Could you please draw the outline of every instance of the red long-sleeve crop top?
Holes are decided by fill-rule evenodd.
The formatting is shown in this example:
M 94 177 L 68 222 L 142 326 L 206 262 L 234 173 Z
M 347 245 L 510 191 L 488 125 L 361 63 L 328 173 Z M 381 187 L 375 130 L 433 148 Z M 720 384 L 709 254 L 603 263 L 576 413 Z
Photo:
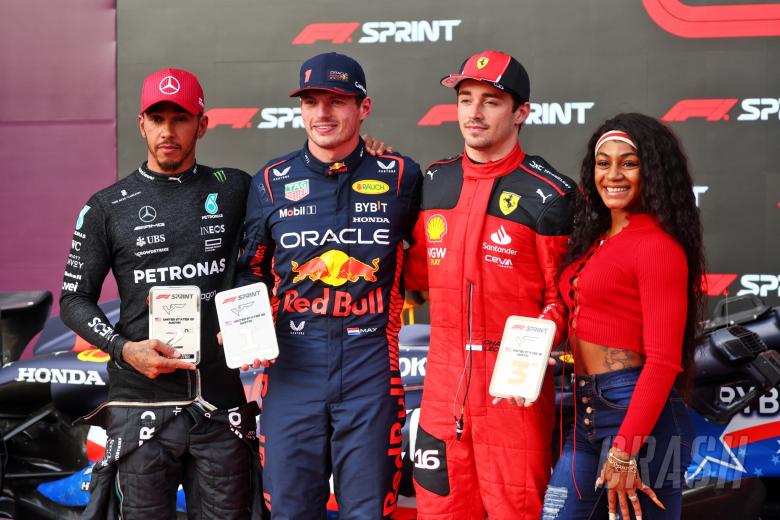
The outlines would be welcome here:
M 644 355 L 646 360 L 635 388 L 624 420 L 613 444 L 617 448 L 635 455 L 655 425 L 681 367 L 682 344 L 687 312 L 687 285 L 688 271 L 685 253 L 679 243 L 663 231 L 655 218 L 647 214 L 634 214 L 629 217 L 629 224 L 617 234 L 595 245 L 579 274 L 576 286 L 578 307 L 575 328 L 570 333 L 585 341 L 608 347 L 630 350 Z M 583 260 L 568 265 L 560 277 L 559 288 L 570 312 L 574 309 L 570 282 Z

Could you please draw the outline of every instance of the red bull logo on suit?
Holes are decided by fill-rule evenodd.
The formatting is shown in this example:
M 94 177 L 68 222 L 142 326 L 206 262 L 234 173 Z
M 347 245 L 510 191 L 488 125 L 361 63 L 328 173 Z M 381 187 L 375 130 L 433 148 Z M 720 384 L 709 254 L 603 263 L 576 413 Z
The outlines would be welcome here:
M 340 286 L 348 282 L 356 282 L 361 279 L 370 282 L 377 282 L 375 274 L 379 268 L 379 258 L 374 258 L 370 265 L 354 258 L 339 250 L 332 249 L 299 265 L 296 261 L 291 261 L 292 272 L 296 274 L 292 282 L 297 283 L 307 278 L 311 281 L 320 281 L 332 286 Z

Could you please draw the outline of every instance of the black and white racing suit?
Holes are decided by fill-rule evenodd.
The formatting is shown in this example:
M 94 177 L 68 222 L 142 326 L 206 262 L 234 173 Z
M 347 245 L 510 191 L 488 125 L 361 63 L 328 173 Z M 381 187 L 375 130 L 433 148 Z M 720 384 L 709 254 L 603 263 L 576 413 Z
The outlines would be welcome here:
M 183 483 L 190 518 L 247 518 L 258 497 L 252 495 L 252 445 L 256 446 L 255 429 L 256 403 L 247 404 L 238 371 L 228 369 L 216 338 L 218 326 L 214 301 L 215 293 L 231 286 L 251 177 L 243 171 L 225 168 L 217 170 L 199 164 L 179 176 L 155 174 L 144 166 L 90 198 L 78 216 L 66 265 L 60 301 L 62 320 L 76 333 L 109 354 L 109 401 L 85 419 L 106 428 L 108 435 L 105 458 L 94 466 L 87 517 L 98 518 L 120 514 L 124 518 L 172 518 L 175 514 L 175 496 L 179 482 Z M 161 285 L 197 285 L 201 291 L 201 358 L 197 371 L 178 370 L 150 380 L 121 359 L 125 342 L 148 339 L 148 289 Z M 117 281 L 121 301 L 119 321 L 113 326 L 96 304 L 109 269 Z

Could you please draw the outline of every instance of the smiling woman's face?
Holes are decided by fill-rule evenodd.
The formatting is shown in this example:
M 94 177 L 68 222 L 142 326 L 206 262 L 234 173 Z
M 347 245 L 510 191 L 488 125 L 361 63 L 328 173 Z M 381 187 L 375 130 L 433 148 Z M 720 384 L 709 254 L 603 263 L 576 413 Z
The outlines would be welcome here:
M 612 140 L 602 144 L 595 157 L 594 180 L 598 192 L 606 207 L 612 211 L 631 213 L 639 210 L 641 197 L 641 169 L 640 160 L 635 149 L 627 143 L 620 141 Z

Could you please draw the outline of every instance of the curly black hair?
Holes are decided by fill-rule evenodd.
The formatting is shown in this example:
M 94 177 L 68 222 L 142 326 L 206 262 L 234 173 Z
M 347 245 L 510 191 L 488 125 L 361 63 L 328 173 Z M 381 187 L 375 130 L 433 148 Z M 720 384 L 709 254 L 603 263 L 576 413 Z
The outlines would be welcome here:
M 568 251 L 561 269 L 583 257 L 593 245 L 611 228 L 611 212 L 604 204 L 597 190 L 594 179 L 595 157 L 594 149 L 597 141 L 606 131 L 619 130 L 626 132 L 638 146 L 641 179 L 640 202 L 643 211 L 656 217 L 664 231 L 677 240 L 685 252 L 688 266 L 688 303 L 686 323 L 683 340 L 683 373 L 676 385 L 687 395 L 692 380 L 693 356 L 695 342 L 704 306 L 701 283 L 705 268 L 701 222 L 693 191 L 693 184 L 685 155 L 678 139 L 669 128 L 654 118 L 638 113 L 621 113 L 608 120 L 597 129 L 590 138 L 581 166 L 580 190 L 575 205 L 574 227 Z

